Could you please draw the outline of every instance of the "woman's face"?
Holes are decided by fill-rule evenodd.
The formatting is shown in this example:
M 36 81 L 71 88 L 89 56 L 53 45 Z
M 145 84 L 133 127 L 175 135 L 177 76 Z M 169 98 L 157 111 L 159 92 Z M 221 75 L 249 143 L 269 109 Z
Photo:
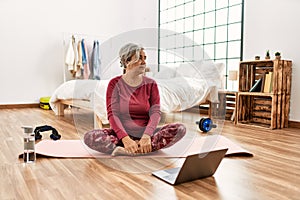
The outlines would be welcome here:
M 133 55 L 131 58 L 131 59 L 127 65 L 126 71 L 127 70 L 133 70 L 140 74 L 140 73 L 144 73 L 145 72 L 146 64 L 146 56 L 144 51 L 142 49 L 140 52 L 140 56 L 138 60 L 136 57 L 136 55 Z

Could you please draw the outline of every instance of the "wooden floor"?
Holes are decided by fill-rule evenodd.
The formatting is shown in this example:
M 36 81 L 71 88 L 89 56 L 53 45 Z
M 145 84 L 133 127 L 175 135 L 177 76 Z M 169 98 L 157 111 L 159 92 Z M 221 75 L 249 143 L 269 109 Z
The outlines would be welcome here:
M 222 121 L 213 134 L 220 133 L 253 153 L 255 157 L 232 157 L 223 159 L 217 171 L 214 176 L 174 186 L 165 183 L 151 176 L 150 170 L 164 167 L 168 165 L 176 165 L 182 161 L 173 159 L 98 159 L 72 159 L 38 158 L 35 164 L 24 164 L 18 155 L 23 149 L 22 132 L 21 125 L 50 125 L 56 128 L 64 139 L 79 139 L 85 131 L 93 128 L 93 115 L 80 110 L 67 111 L 65 117 L 55 117 L 52 111 L 47 111 L 37 108 L 22 109 L 0 109 L 0 199 L 98 199 L 215 199 L 241 200 L 254 199 L 264 200 L 269 199 L 299 199 L 300 195 L 300 136 L 299 129 L 290 128 L 279 130 L 271 130 L 263 128 L 256 128 L 242 125 L 235 126 L 227 120 L 222 128 Z M 194 122 L 200 118 L 197 114 L 189 113 L 179 113 L 166 116 L 165 122 L 180 121 L 187 125 L 188 134 L 202 135 Z M 49 132 L 45 132 L 42 138 L 49 138 Z

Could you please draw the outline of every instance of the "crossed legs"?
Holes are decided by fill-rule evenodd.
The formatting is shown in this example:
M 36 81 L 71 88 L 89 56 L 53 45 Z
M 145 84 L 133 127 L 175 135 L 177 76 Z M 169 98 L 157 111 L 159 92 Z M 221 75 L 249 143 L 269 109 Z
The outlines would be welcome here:
M 115 155 L 126 154 L 123 148 L 117 146 L 122 146 L 122 142 L 118 139 L 114 131 L 108 127 L 104 129 L 100 129 L 92 130 L 88 132 L 84 135 L 84 143 L 89 147 L 94 150 L 104 153 Z M 155 132 L 151 138 L 152 147 L 152 151 L 156 151 L 160 149 L 168 147 L 173 145 L 181 139 L 186 133 L 186 129 L 184 125 L 179 123 L 171 123 L 156 129 Z

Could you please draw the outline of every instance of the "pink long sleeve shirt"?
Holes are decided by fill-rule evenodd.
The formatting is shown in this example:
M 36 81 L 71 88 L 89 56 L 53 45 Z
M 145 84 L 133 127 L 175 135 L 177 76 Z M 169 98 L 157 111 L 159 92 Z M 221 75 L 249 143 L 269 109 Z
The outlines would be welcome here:
M 160 98 L 158 89 L 157 84 L 154 80 L 144 76 L 142 82 L 139 86 L 135 87 L 130 86 L 120 77 L 122 76 L 118 76 L 112 79 L 111 79 L 108 85 L 106 98 L 106 102 L 108 118 L 111 127 L 116 133 L 118 138 L 121 139 L 128 135 L 136 137 L 141 138 L 144 133 L 151 136 L 156 128 L 160 120 L 161 115 L 160 108 Z

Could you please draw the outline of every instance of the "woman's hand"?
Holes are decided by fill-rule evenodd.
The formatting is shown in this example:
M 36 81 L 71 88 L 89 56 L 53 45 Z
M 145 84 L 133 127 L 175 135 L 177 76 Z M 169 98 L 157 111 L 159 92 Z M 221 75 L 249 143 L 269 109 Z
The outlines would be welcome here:
M 151 141 L 151 137 L 148 135 L 147 134 L 143 134 L 143 135 L 139 142 L 140 150 L 139 148 L 140 153 L 148 153 L 152 151 Z
M 130 154 L 134 154 L 137 153 L 138 149 L 138 144 L 128 136 L 124 136 L 126 137 L 122 138 L 122 141 L 124 145 L 125 151 Z

